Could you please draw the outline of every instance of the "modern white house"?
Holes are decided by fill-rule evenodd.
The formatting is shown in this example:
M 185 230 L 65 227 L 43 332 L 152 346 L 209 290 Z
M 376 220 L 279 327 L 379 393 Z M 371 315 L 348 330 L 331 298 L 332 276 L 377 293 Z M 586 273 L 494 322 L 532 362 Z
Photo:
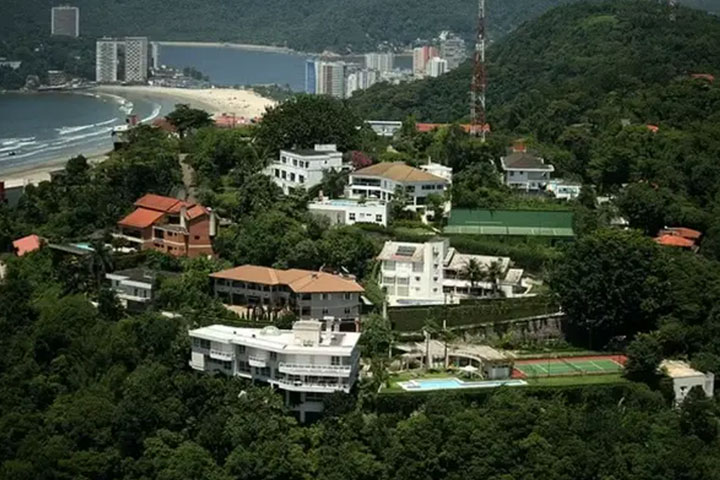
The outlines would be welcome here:
M 337 151 L 336 145 L 315 145 L 313 150 L 281 150 L 278 160 L 276 160 L 265 170 L 265 174 L 270 176 L 278 186 L 282 188 L 284 193 L 288 194 L 291 189 L 309 189 L 321 183 L 323 178 L 323 172 L 331 169 L 338 170 L 343 169 L 342 153 Z
M 406 193 L 410 200 L 407 208 L 413 210 L 424 210 L 427 203 L 427 197 L 432 194 L 443 195 L 449 187 L 451 182 L 445 178 L 431 174 L 426 171 L 409 166 L 402 162 L 382 162 L 356 171 L 350 174 L 345 196 L 352 199 L 373 199 L 388 202 L 394 198 L 399 188 Z
M 138 268 L 107 273 L 106 278 L 110 283 L 110 287 L 115 293 L 123 306 L 129 310 L 138 311 L 145 310 L 150 304 L 154 298 L 155 290 L 157 286 L 157 280 L 162 277 L 176 276 L 176 273 L 168 272 L 158 272 L 146 269 Z
M 712 397 L 714 390 L 714 373 L 704 373 L 691 368 L 687 362 L 675 360 L 662 360 L 660 367 L 661 371 L 666 374 L 673 380 L 674 400 L 676 406 L 680 405 L 685 399 L 692 388 L 697 387 L 701 388 L 707 397 Z
M 192 347 L 190 365 L 193 369 L 210 373 L 219 372 L 229 375 L 265 382 L 283 392 L 286 405 L 298 414 L 301 422 L 315 418 L 323 411 L 325 398 L 336 392 L 350 392 L 358 377 L 360 354 L 358 344 L 360 333 L 332 331 L 330 324 L 324 331 L 321 322 L 313 320 L 302 320 L 295 323 L 291 330 L 280 330 L 275 327 L 255 328 L 241 328 L 219 325 L 214 325 L 189 331 Z
M 364 201 L 348 199 L 336 199 L 320 198 L 308 203 L 308 209 L 310 213 L 328 218 L 331 225 L 352 225 L 356 223 L 373 223 L 387 227 L 389 212 L 389 207 L 386 202 L 378 201 Z
M 482 297 L 500 293 L 507 298 L 521 296 L 528 290 L 523 283 L 523 269 L 511 268 L 511 258 L 462 254 L 449 245 L 449 240 L 439 238 L 423 243 L 396 242 L 388 241 L 377 258 L 381 263 L 379 283 L 387 294 L 390 306 L 443 304 L 459 303 L 461 299 Z M 499 274 L 493 283 L 489 278 L 474 282 L 464 278 L 463 272 L 471 260 L 476 261 L 482 270 L 487 271 L 495 264 Z
M 420 165 L 420 169 L 426 172 L 438 177 L 443 178 L 448 181 L 448 183 L 452 184 L 453 168 L 437 163 L 435 163 L 430 160 L 429 159 L 428 163 Z
M 555 198 L 568 201 L 576 199 L 580 194 L 583 186 L 579 183 L 566 181 L 561 179 L 556 180 L 551 180 L 546 184 L 545 191 Z
M 393 137 L 402 127 L 402 121 L 376 120 L 368 120 L 366 122 L 378 136 L 387 137 Z
M 503 179 L 505 184 L 511 187 L 529 192 L 540 192 L 545 190 L 551 175 L 554 171 L 554 166 L 550 164 L 546 164 L 543 158 L 528 153 L 526 147 L 521 144 L 517 144 L 512 149 L 510 153 L 506 156 L 501 158 L 501 165 L 503 172 Z

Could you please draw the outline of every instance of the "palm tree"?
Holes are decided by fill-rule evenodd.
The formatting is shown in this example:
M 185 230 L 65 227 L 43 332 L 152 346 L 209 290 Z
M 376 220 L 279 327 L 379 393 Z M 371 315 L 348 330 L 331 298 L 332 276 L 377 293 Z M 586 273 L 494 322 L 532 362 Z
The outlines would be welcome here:
M 466 263 L 464 267 L 460 273 L 461 278 L 470 282 L 471 290 L 474 289 L 477 283 L 485 279 L 486 275 L 482 267 L 478 261 L 474 258 L 470 258 Z
M 103 241 L 99 240 L 92 243 L 92 252 L 88 257 L 88 267 L 91 274 L 96 281 L 98 291 L 100 290 L 106 273 L 112 270 L 112 257 L 109 250 L 105 245 Z
M 488 267 L 485 273 L 485 278 L 491 283 L 492 287 L 493 296 L 497 295 L 499 290 L 498 285 L 500 279 L 503 275 L 504 271 L 502 266 L 499 261 L 493 261 Z

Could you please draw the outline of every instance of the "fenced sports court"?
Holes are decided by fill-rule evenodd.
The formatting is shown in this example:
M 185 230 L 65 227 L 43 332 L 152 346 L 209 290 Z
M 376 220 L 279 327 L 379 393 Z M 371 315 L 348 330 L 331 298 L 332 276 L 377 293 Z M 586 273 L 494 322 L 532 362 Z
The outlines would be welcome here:
M 605 356 L 563 357 L 559 358 L 555 357 L 523 360 L 516 361 L 514 365 L 513 378 L 532 378 L 558 376 L 605 374 L 619 373 L 623 370 L 626 359 L 624 355 L 611 355 Z

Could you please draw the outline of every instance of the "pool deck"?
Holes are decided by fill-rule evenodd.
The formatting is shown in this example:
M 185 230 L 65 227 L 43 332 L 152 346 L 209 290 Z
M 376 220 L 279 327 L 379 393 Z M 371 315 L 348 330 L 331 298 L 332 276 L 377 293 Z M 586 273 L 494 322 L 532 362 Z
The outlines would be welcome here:
M 404 390 L 412 392 L 417 391 L 452 390 L 458 389 L 477 388 L 495 388 L 503 386 L 523 386 L 527 385 L 527 381 L 515 379 L 501 380 L 479 381 L 466 382 L 454 377 L 445 377 L 447 378 L 424 379 L 410 380 L 396 383 Z

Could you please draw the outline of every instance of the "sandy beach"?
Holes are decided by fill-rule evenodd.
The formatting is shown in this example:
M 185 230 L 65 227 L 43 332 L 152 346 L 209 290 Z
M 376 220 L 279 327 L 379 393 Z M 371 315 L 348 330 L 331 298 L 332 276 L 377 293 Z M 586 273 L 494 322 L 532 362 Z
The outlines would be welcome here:
M 144 86 L 104 86 L 93 89 L 99 93 L 105 93 L 120 96 L 130 94 L 151 100 L 156 99 L 164 99 L 173 101 L 177 103 L 188 103 L 191 107 L 205 110 L 214 115 L 227 114 L 233 114 L 237 117 L 254 118 L 262 115 L 268 107 L 275 105 L 274 101 L 263 97 L 250 90 L 222 88 L 206 89 L 190 89 Z

